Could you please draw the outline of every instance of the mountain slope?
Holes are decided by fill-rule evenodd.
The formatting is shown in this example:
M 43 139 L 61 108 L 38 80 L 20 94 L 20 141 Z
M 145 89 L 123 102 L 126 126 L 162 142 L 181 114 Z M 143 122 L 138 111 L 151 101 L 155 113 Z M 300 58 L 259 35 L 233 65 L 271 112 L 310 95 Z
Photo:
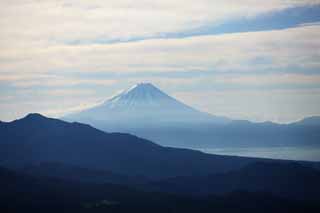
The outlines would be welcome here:
M 307 117 L 297 122 L 293 123 L 293 124 L 297 125 L 312 126 L 320 126 L 320 116 L 310 116 L 312 117 Z
M 199 212 L 281 212 L 319 212 L 320 205 L 316 203 L 282 199 L 266 193 L 254 193 L 240 192 L 232 193 L 222 197 L 213 197 L 200 199 L 196 199 L 186 196 L 155 192 L 146 192 L 119 185 L 107 184 L 93 184 L 70 181 L 66 181 L 54 178 L 36 177 L 14 172 L 0 167 L 0 212 L 4 213 L 25 212 L 108 212 L 122 213 L 120 212 L 184 212 L 188 213 Z
M 63 119 L 70 121 L 76 121 L 89 124 L 99 129 L 110 132 L 125 132 L 139 136 L 155 142 L 161 145 L 165 146 L 189 148 L 199 148 L 203 149 L 210 148 L 239 147 L 264 147 L 287 146 L 320 146 L 320 121 L 319 117 L 315 117 L 307 118 L 299 122 L 288 124 L 278 124 L 270 122 L 256 123 L 245 121 L 234 121 L 226 118 L 213 116 L 206 113 L 200 112 L 188 106 L 169 96 L 151 84 L 144 83 L 136 85 L 108 100 L 98 106 L 73 114 L 67 116 Z
M 230 122 L 230 120 L 226 118 L 214 116 L 207 113 L 201 112 L 171 97 L 160 90 L 150 83 L 139 83 L 97 106 L 74 114 L 67 115 L 64 119 L 73 121 L 77 121 L 89 123 L 100 122 L 105 122 L 105 124 L 120 125 L 124 127 L 128 127 L 151 124 L 160 125 L 168 125 L 178 123 L 217 123 L 221 124 Z
M 184 149 L 162 147 L 149 141 L 132 135 L 119 133 L 106 133 L 91 127 L 91 126 L 78 123 L 70 123 L 55 119 L 47 118 L 38 114 L 30 114 L 22 119 L 0 125 L 0 164 L 12 167 L 23 167 L 29 164 L 38 164 L 42 162 L 60 162 L 69 165 L 79 166 L 77 167 L 111 171 L 120 174 L 135 176 L 144 176 L 157 179 L 168 177 L 212 173 L 212 171 L 219 172 L 240 168 L 248 163 L 255 161 L 257 159 L 234 157 L 229 157 L 205 154 L 201 152 Z
M 127 185 L 135 185 L 143 183 L 149 180 L 139 176 L 128 176 L 116 174 L 108 171 L 102 170 L 97 170 L 85 168 L 54 162 L 43 162 L 43 163 L 28 165 L 22 168 L 17 169 L 19 172 L 30 175 L 40 177 L 52 177 L 61 179 L 69 181 L 80 181 L 86 183 L 109 183 Z
M 206 196 L 211 194 L 220 195 L 227 194 L 236 191 L 259 192 L 267 192 L 279 197 L 300 200 L 315 200 L 319 201 L 318 193 L 320 189 L 319 179 L 320 177 L 320 171 L 315 169 L 291 162 L 289 163 L 274 163 L 256 162 L 238 170 L 225 173 L 202 176 L 177 177 L 158 182 L 153 182 L 151 187 L 153 186 L 155 190 L 163 191 L 181 194 L 191 194 L 199 196 Z

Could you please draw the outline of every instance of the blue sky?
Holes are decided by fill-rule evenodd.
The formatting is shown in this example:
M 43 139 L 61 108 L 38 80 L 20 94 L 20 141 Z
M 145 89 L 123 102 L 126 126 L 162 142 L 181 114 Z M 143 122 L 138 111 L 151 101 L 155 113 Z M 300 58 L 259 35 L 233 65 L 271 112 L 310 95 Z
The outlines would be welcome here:
M 93 105 L 106 99 L 119 91 L 141 81 L 151 82 L 168 93 L 192 106 L 204 111 L 237 119 L 248 119 L 254 121 L 263 121 L 268 120 L 285 123 L 297 120 L 307 116 L 320 115 L 320 59 L 320 1 L 309 0 L 272 0 L 264 2 L 256 0 L 220 1 L 215 0 L 185 1 L 142 1 L 121 0 L 104 2 L 98 1 L 37 1 L 33 0 L 17 1 L 0 1 L 0 120 L 12 120 L 23 116 L 29 112 L 40 112 L 50 116 L 58 116 Z

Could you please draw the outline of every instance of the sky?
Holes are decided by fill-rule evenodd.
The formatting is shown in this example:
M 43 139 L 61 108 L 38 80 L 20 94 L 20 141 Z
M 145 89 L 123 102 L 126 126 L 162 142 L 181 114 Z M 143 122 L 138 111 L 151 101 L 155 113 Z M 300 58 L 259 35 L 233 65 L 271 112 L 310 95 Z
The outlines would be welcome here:
M 320 115 L 320 0 L 197 0 L 163 0 L 159 1 L 133 0 L 86 1 L 82 0 L 0 0 L 0 120 L 8 121 L 22 117 L 31 112 L 39 112 L 49 116 L 56 117 L 92 106 L 139 82 L 150 82 L 172 96 L 202 111 L 235 119 L 245 119 L 253 121 L 270 121 L 282 123 L 292 122 L 310 116 Z

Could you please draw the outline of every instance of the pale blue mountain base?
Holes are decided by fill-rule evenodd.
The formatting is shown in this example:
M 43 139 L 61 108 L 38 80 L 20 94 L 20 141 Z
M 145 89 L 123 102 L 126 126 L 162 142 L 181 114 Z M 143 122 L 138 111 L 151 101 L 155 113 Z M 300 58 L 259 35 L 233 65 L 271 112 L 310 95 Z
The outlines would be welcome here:
M 200 149 L 201 151 L 212 154 L 214 154 L 236 156 L 254 157 L 265 158 L 280 159 L 295 160 L 316 161 L 320 161 L 320 147 L 315 147 L 307 146 L 305 147 L 254 147 L 232 148 L 216 148 Z
M 101 104 L 91 108 L 75 113 L 67 115 L 63 118 L 67 121 L 74 121 L 89 124 L 96 128 L 108 132 L 118 132 L 129 133 L 149 140 L 163 146 L 186 148 L 208 148 L 263 147 L 296 147 L 315 146 L 319 147 L 320 129 L 320 117 L 310 117 L 294 123 L 288 124 L 278 124 L 270 122 L 256 123 L 242 120 L 238 121 L 223 117 L 216 116 L 203 112 L 197 110 L 168 95 L 150 83 L 141 83 L 133 86 Z

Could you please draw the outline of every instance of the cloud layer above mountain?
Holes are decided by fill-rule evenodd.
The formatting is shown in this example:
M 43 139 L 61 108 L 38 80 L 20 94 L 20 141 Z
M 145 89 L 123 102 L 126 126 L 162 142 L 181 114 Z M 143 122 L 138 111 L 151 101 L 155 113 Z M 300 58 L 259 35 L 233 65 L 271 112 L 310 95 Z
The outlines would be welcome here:
M 264 17 L 277 16 L 285 17 L 289 9 L 293 15 L 295 10 L 320 8 L 320 1 L 305 0 L 289 1 L 282 0 L 260 1 L 255 0 L 221 1 L 210 0 L 192 1 L 137 1 L 121 0 L 104 2 L 100 1 L 38 1 L 32 0 L 16 1 L 0 1 L 0 88 L 1 110 L 0 119 L 12 119 L 32 109 L 42 100 L 41 106 L 35 108 L 40 111 L 62 111 L 55 106 L 73 108 L 80 104 L 98 101 L 110 95 L 118 89 L 127 87 L 139 81 L 150 81 L 168 89 L 171 94 L 202 93 L 240 91 L 248 91 L 256 93 L 263 89 L 271 93 L 276 90 L 301 91 L 294 94 L 306 94 L 302 91 L 320 89 L 319 59 L 320 55 L 320 17 L 316 15 L 307 17 L 307 12 L 302 13 L 299 25 L 279 28 L 269 21 L 258 23 L 263 27 L 257 31 L 249 31 L 236 29 L 226 30 L 217 33 L 209 30 L 205 33 L 198 33 L 204 29 L 232 28 L 233 24 L 240 20 L 249 24 Z M 239 118 L 260 119 L 268 119 L 268 111 L 263 118 L 249 110 L 239 114 L 229 111 L 218 110 L 220 115 L 231 115 Z M 298 116 L 316 114 L 320 112 L 308 110 L 312 106 L 304 104 Z M 284 117 L 275 120 L 287 121 L 297 119 L 295 109 Z M 206 111 L 217 113 L 215 107 L 210 108 L 206 107 Z M 213 106 L 203 102 L 194 104 L 200 106 Z M 274 112 L 270 113 L 269 119 L 274 119 Z M 264 24 L 269 25 L 268 29 L 263 30 Z M 83 96 L 76 97 L 81 90 Z M 7 111 L 14 108 L 14 114 Z M 314 96 L 319 104 L 320 99 Z M 224 33 L 230 30 L 234 33 Z

